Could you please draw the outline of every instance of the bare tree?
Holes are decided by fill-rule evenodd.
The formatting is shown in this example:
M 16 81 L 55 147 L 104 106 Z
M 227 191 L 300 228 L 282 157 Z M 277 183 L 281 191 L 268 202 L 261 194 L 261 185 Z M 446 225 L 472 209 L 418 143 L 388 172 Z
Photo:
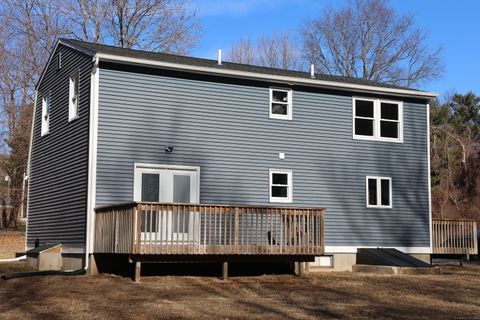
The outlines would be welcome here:
M 227 59 L 233 62 L 246 64 L 250 64 L 276 68 L 297 70 L 302 68 L 300 56 L 294 39 L 289 33 L 276 33 L 266 36 L 261 36 L 256 39 L 256 41 L 252 41 L 251 38 L 241 39 L 232 45 L 227 52 Z
M 328 74 L 369 79 L 393 84 L 409 86 L 430 80 L 438 77 L 443 69 L 440 57 L 441 49 L 431 49 L 426 46 L 427 35 L 425 31 L 415 26 L 415 20 L 412 14 L 399 15 L 390 7 L 385 0 L 350 0 L 347 6 L 340 8 L 328 8 L 324 10 L 319 18 L 305 22 L 301 29 L 304 52 L 308 61 L 314 64 L 322 72 Z

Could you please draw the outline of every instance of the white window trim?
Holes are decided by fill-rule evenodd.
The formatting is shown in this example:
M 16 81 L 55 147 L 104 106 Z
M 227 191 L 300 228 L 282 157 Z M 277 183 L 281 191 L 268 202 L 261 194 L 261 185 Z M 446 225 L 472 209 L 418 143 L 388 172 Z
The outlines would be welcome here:
M 269 169 L 269 202 L 274 203 L 292 203 L 293 199 L 293 187 L 292 170 L 288 169 Z M 274 173 L 287 174 L 288 179 L 287 190 L 287 198 L 279 197 L 273 197 L 272 194 L 272 186 L 273 180 L 272 178 Z
M 366 198 L 366 207 L 369 208 L 392 208 L 393 201 L 392 194 L 392 188 L 393 190 L 392 182 L 392 178 L 390 177 L 376 176 L 366 176 L 365 182 Z M 377 192 L 377 205 L 370 205 L 368 200 L 369 200 L 368 180 L 370 179 L 374 179 L 376 180 Z M 389 195 L 390 203 L 388 206 L 382 205 L 381 204 L 381 180 L 389 180 Z
M 403 116 L 403 102 L 394 100 L 382 99 L 377 99 L 361 97 L 353 97 L 352 102 L 352 125 L 353 131 L 352 133 L 353 139 L 362 140 L 380 141 L 389 142 L 403 143 L 403 129 L 404 125 Z M 374 129 L 373 127 L 374 134 L 373 136 L 355 135 L 355 119 L 358 118 L 355 116 L 356 106 L 356 100 L 372 101 L 374 104 L 374 115 L 373 119 L 374 123 Z M 397 122 L 399 123 L 399 138 L 388 138 L 380 136 L 381 110 L 381 103 L 390 103 L 398 105 L 398 114 L 399 118 Z M 394 122 L 394 120 L 384 120 L 386 121 L 390 121 Z M 358 117 L 359 118 L 368 118 L 362 117 Z
M 42 103 L 41 122 L 41 136 L 44 136 L 49 133 L 49 125 L 51 113 L 50 96 L 45 94 L 42 98 Z M 49 112 L 47 120 L 45 120 L 45 116 L 47 112 L 47 107 L 48 105 Z
M 80 78 L 79 73 L 74 73 L 76 74 L 72 74 L 69 78 L 69 122 L 74 120 L 78 118 L 79 116 L 79 109 L 80 89 Z M 74 84 L 73 80 L 77 77 L 78 85 L 77 83 L 78 89 L 77 99 L 76 102 L 76 107 L 72 102 L 72 100 L 74 92 Z
M 270 87 L 269 90 L 269 118 L 274 119 L 292 120 L 292 98 L 293 94 L 291 89 L 280 88 Z M 273 91 L 278 91 L 287 92 L 287 96 L 288 102 L 286 103 L 281 103 L 280 101 L 280 104 L 286 104 L 287 106 L 287 115 L 283 115 L 275 114 L 272 113 L 273 93 Z

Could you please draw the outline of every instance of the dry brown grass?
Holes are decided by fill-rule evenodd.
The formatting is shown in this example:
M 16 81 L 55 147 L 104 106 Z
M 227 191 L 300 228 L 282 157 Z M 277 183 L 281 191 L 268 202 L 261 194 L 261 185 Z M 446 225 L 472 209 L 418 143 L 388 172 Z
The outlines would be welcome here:
M 385 318 L 396 319 L 446 319 L 465 318 L 472 319 L 480 317 L 480 265 L 462 267 L 442 267 L 444 275 L 406 275 L 396 276 L 346 273 L 335 273 L 317 274 L 302 278 L 286 275 L 250 277 L 235 277 L 226 282 L 210 277 L 151 276 L 142 278 L 142 283 L 136 284 L 129 279 L 110 275 L 69 277 L 55 276 L 13 279 L 0 284 L 0 309 L 2 318 L 11 319 L 122 319 L 182 318 L 197 319 L 279 319 L 336 318 L 359 319 Z
M 20 252 L 25 252 L 25 236 L 23 232 L 11 231 L 2 231 L 0 234 L 0 259 L 15 258 L 15 253 Z

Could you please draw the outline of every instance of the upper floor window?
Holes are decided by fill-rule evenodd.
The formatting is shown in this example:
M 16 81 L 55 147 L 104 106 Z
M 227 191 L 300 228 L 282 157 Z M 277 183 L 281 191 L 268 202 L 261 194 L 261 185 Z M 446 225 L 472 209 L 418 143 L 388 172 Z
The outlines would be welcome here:
M 392 208 L 392 179 L 389 177 L 366 177 L 366 189 L 367 207 L 372 208 Z
M 50 97 L 47 95 L 42 98 L 42 109 L 41 128 L 41 134 L 42 136 L 48 133 L 49 131 L 49 126 L 50 106 Z
M 70 82 L 69 87 L 69 121 L 70 121 L 78 117 L 79 107 L 79 76 L 80 75 L 76 74 L 72 76 L 71 75 L 69 82 Z
M 62 66 L 62 55 L 60 51 L 57 56 L 57 70 L 60 70 Z
M 403 142 L 403 102 L 378 99 L 360 98 L 353 98 L 353 114 L 354 118 L 353 123 L 353 135 L 354 139 L 360 139 L 386 141 Z
M 270 118 L 279 119 L 283 119 L 292 120 L 292 90 L 288 89 L 280 89 L 270 88 Z
M 292 203 L 292 171 L 283 169 L 270 169 L 270 202 L 277 202 Z

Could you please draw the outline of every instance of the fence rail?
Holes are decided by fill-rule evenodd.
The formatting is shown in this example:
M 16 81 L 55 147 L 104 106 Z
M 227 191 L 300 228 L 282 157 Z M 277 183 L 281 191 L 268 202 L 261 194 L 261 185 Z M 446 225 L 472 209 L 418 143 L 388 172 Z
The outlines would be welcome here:
M 220 205 L 148 203 L 142 202 L 115 205 L 96 209 L 95 230 L 95 253 L 165 254 L 184 254 L 188 255 L 205 254 L 241 255 L 318 255 L 324 253 L 324 209 L 295 208 L 291 207 L 234 206 Z
M 475 221 L 467 220 L 458 220 L 432 219 L 432 254 L 477 254 L 478 252 L 477 225 Z

